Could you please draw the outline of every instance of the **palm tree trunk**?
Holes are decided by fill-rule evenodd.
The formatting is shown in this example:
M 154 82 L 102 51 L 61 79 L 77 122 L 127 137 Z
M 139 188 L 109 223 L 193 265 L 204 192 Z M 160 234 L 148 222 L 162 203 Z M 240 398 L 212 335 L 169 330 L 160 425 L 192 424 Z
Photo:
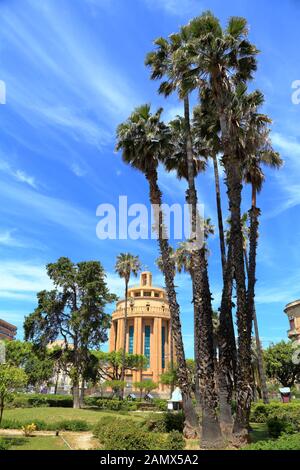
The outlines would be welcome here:
M 269 403 L 269 399 L 266 378 L 261 344 L 259 335 L 259 331 L 254 299 L 255 291 L 254 293 L 255 282 L 257 243 L 259 222 L 258 217 L 260 212 L 256 205 L 256 198 L 255 191 L 253 188 L 252 193 L 252 207 L 249 212 L 250 220 L 250 237 L 249 262 L 248 262 L 246 249 L 245 252 L 245 262 L 248 279 L 248 297 L 249 309 L 252 310 L 254 329 L 257 353 L 258 368 L 261 384 L 263 401 L 265 404 Z
M 218 226 L 219 234 L 220 248 L 221 258 L 223 277 L 225 276 L 226 260 L 225 235 L 224 237 L 223 217 L 222 212 L 221 197 L 219 177 L 218 164 L 217 156 L 214 152 L 212 155 L 214 170 L 215 183 L 216 201 L 217 208 Z
M 121 381 L 124 381 L 125 373 L 125 369 L 126 351 L 126 347 L 127 329 L 127 325 L 128 305 L 128 279 L 125 279 L 125 304 L 124 325 L 124 330 L 123 343 L 122 360 L 121 377 Z M 121 393 L 122 399 L 124 394 L 124 390 L 122 390 Z
M 191 238 L 195 245 L 192 255 L 193 265 L 193 274 L 192 278 L 193 286 L 193 297 L 195 316 L 194 322 L 198 339 L 196 343 L 197 350 L 196 355 L 196 370 L 198 370 L 200 382 L 200 390 L 202 413 L 202 427 L 201 446 L 209 448 L 221 446 L 222 439 L 220 426 L 217 413 L 218 403 L 215 380 L 214 363 L 213 328 L 211 296 L 207 269 L 206 252 L 202 233 L 202 242 L 200 247 L 199 230 L 199 225 L 200 219 L 197 206 L 197 192 L 195 186 L 194 167 L 190 121 L 189 98 L 187 94 L 184 99 L 184 110 L 186 134 L 187 165 L 188 171 L 188 190 L 186 195 L 186 199 L 191 209 Z
M 174 366 L 174 348 L 173 337 L 173 333 L 172 318 L 170 318 L 170 368 L 172 372 L 172 376 L 173 376 Z M 174 390 L 174 383 L 172 380 L 170 387 L 170 399 Z
M 235 160 L 227 163 L 226 168 L 228 194 L 231 217 L 231 230 L 232 256 L 237 294 L 237 317 L 238 339 L 238 356 L 237 379 L 237 408 L 233 431 L 236 436 L 241 442 L 248 439 L 248 430 L 252 397 L 251 354 L 251 346 L 252 312 L 248 310 L 246 287 L 244 257 L 243 238 L 241 224 L 241 202 L 242 180 L 241 169 L 238 162 Z
M 199 425 L 197 416 L 192 402 L 191 393 L 191 387 L 189 381 L 185 357 L 182 335 L 180 316 L 180 311 L 175 289 L 174 280 L 175 267 L 173 260 L 170 259 L 169 243 L 164 232 L 162 207 L 162 195 L 157 183 L 158 176 L 156 168 L 151 168 L 146 173 L 146 177 L 149 183 L 150 201 L 154 210 L 155 220 L 155 229 L 158 235 L 158 242 L 163 264 L 163 269 L 172 323 L 172 330 L 176 354 L 178 369 L 177 368 L 178 382 L 182 393 L 183 403 L 183 407 L 185 418 L 184 435 L 189 438 L 196 438 L 199 433 Z
M 232 415 L 232 398 L 236 372 L 236 363 L 237 357 L 235 338 L 232 314 L 232 294 L 233 272 L 232 261 L 231 259 L 232 251 L 229 247 L 227 262 L 226 261 L 226 253 L 220 188 L 217 154 L 213 153 L 212 156 L 214 168 L 215 183 L 216 201 L 217 209 L 221 259 L 223 279 L 223 289 L 220 313 L 219 344 L 218 388 L 220 404 L 220 422 L 223 433 L 229 436 L 232 432 L 232 426 L 233 422 Z M 228 270 L 226 268 L 228 261 Z
M 222 432 L 229 437 L 232 433 L 233 420 L 232 417 L 232 404 L 233 392 L 236 374 L 236 358 L 237 354 L 232 315 L 232 291 L 233 277 L 232 252 L 231 241 L 229 244 L 222 296 L 219 323 L 220 323 L 218 336 L 219 350 L 218 379 L 218 387 L 220 403 L 220 420 Z

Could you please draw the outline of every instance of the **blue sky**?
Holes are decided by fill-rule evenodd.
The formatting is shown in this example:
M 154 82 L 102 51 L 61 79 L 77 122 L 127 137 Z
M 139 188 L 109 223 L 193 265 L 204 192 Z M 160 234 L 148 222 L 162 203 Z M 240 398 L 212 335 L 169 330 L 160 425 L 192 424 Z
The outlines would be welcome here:
M 114 152 L 115 127 L 126 118 L 134 107 L 149 101 L 154 107 L 163 106 L 166 121 L 181 112 L 181 105 L 174 96 L 167 100 L 156 95 L 157 83 L 149 81 L 149 71 L 144 66 L 144 56 L 152 47 L 152 40 L 158 36 L 166 36 L 203 10 L 210 9 L 224 22 L 230 15 L 243 15 L 249 20 L 251 39 L 261 51 L 258 70 L 254 85 L 264 92 L 266 99 L 264 109 L 274 120 L 272 137 L 275 146 L 286 162 L 281 172 L 267 172 L 267 181 L 258 202 L 262 210 L 258 258 L 257 309 L 263 345 L 285 338 L 288 325 L 283 310 L 285 304 L 300 297 L 300 220 L 299 216 L 300 192 L 300 140 L 298 136 L 300 106 L 292 103 L 292 82 L 300 78 L 298 45 L 299 39 L 300 4 L 295 0 L 265 2 L 244 0 L 220 2 L 216 0 L 50 0 L 0 0 L 0 79 L 6 83 L 6 105 L 0 105 L 1 134 L 0 151 L 0 317 L 17 325 L 21 339 L 23 317 L 34 310 L 37 291 L 50 286 L 43 266 L 61 256 L 68 256 L 74 260 L 100 259 L 106 269 L 110 288 L 121 296 L 123 285 L 114 273 L 115 256 L 123 250 L 139 254 L 144 266 L 154 271 L 155 282 L 161 284 L 163 280 L 153 264 L 158 252 L 154 241 L 102 241 L 96 238 L 96 209 L 99 203 L 117 203 L 119 195 L 127 195 L 129 203 L 148 203 L 148 191 L 143 176 L 125 166 Z M 183 332 L 188 357 L 192 355 L 192 315 L 189 278 L 182 274 L 176 279 L 182 311 Z M 205 204 L 206 215 L 216 221 L 212 168 L 198 178 L 199 199 Z M 218 237 L 210 239 L 210 267 L 211 285 L 216 307 L 220 298 L 221 279 Z M 173 176 L 160 172 L 160 183 L 166 202 L 182 202 L 185 186 Z M 247 188 L 244 194 L 244 210 L 249 207 L 249 193 Z M 226 203 L 224 192 L 224 212 Z

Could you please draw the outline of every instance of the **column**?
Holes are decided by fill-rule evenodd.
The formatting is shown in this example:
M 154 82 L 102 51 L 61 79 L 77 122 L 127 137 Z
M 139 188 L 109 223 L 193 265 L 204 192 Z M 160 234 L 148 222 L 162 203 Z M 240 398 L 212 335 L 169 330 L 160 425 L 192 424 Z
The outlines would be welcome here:
M 139 355 L 143 354 L 142 348 L 143 344 L 142 337 L 143 339 L 142 323 L 142 319 L 141 317 L 137 317 L 135 318 L 134 319 L 134 354 L 139 354 Z M 138 382 L 142 380 L 142 375 L 141 371 L 133 371 L 133 380 L 134 382 Z
M 157 325 L 158 323 L 157 330 L 158 330 L 157 335 L 157 373 L 158 377 L 157 382 L 161 381 L 160 380 L 160 377 L 162 373 L 162 318 L 157 318 Z M 161 390 L 162 386 L 163 385 L 159 385 L 159 390 Z
M 115 342 L 116 338 L 115 333 L 116 333 L 115 329 L 116 329 L 115 321 L 112 321 L 111 327 L 110 329 L 109 346 L 109 352 L 111 352 L 115 350 Z
M 119 319 L 118 322 L 117 342 L 117 348 L 116 346 L 117 351 L 123 348 L 124 334 L 124 319 Z

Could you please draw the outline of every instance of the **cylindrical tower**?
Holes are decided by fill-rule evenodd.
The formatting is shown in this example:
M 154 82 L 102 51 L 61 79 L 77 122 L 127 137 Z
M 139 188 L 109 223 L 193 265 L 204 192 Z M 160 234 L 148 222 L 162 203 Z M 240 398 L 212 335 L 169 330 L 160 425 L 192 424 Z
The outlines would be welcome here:
M 284 311 L 287 315 L 289 320 L 290 327 L 288 331 L 288 337 L 293 340 L 295 340 L 300 343 L 300 300 L 296 300 L 286 305 Z
M 127 330 L 126 348 L 128 353 L 141 354 L 148 358 L 148 365 L 147 369 L 136 371 L 127 371 L 125 376 L 127 393 L 132 390 L 132 383 L 150 379 L 159 384 L 161 373 L 167 370 L 171 355 L 171 341 L 170 312 L 165 290 L 161 288 L 152 285 L 152 274 L 149 272 L 142 272 L 140 278 L 140 285 L 129 288 L 128 293 Z M 109 351 L 117 351 L 122 349 L 124 337 L 125 300 L 123 299 L 117 302 L 116 309 L 112 316 L 112 323 L 110 333 Z M 169 387 L 160 384 L 156 391 L 161 395 L 169 393 Z

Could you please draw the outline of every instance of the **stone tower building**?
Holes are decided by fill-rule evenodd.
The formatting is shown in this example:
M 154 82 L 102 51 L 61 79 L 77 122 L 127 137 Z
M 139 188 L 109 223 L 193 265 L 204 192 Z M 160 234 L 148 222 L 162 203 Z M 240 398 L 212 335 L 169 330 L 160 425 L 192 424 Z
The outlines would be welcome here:
M 157 383 L 160 381 L 160 376 L 167 368 L 170 361 L 171 353 L 171 340 L 170 313 L 165 290 L 160 287 L 156 287 L 152 285 L 152 274 L 149 272 L 143 272 L 140 277 L 140 285 L 129 288 L 128 292 L 127 335 L 126 346 L 127 344 L 127 352 L 137 354 L 142 354 L 148 358 L 148 368 L 141 371 L 126 372 L 126 388 L 128 394 L 132 389 L 132 383 L 144 380 L 152 380 Z M 123 299 L 117 302 L 116 309 L 112 315 L 112 323 L 110 333 L 109 351 L 117 351 L 123 348 L 124 328 L 125 300 Z M 168 387 L 160 384 L 156 391 L 161 395 L 170 393 Z

